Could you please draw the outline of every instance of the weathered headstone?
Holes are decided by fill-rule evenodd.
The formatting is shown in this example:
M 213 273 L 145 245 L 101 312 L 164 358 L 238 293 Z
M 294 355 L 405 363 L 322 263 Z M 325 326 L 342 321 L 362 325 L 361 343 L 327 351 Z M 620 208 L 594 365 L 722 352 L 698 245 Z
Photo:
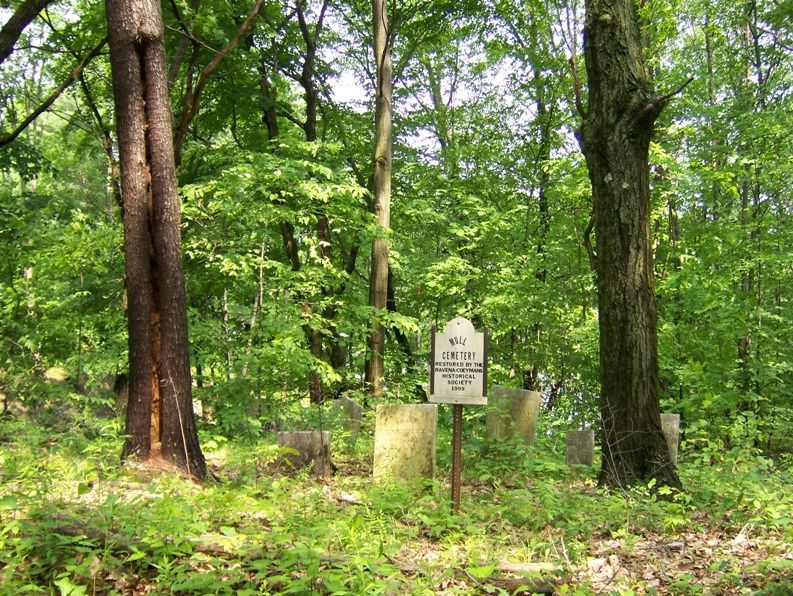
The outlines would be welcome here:
M 69 372 L 62 367 L 53 367 L 45 370 L 44 375 L 45 381 L 52 384 L 63 385 L 67 384 L 69 377 Z
M 569 466 L 581 465 L 590 467 L 593 465 L 594 453 L 594 431 L 590 430 L 574 430 L 568 432 L 566 436 L 566 464 Z
M 661 421 L 662 429 L 665 436 L 671 460 L 674 465 L 677 465 L 678 455 L 679 435 L 680 419 L 680 415 L 676 413 L 661 413 Z
M 500 439 L 508 439 L 514 436 L 520 437 L 527 444 L 533 444 L 535 437 L 540 404 L 540 396 L 539 392 L 494 385 L 490 393 L 491 407 L 486 416 L 486 436 L 487 440 Z
M 330 431 L 290 431 L 277 433 L 277 446 L 293 449 L 298 453 L 289 453 L 285 458 L 295 469 L 312 466 L 312 472 L 315 477 L 323 477 L 331 474 L 333 466 L 330 453 Z
M 389 404 L 376 406 L 375 435 L 373 474 L 375 479 L 388 478 L 408 481 L 425 478 L 431 478 L 435 475 L 436 458 L 437 405 L 433 404 Z
M 363 406 L 351 398 L 346 397 L 342 397 L 335 401 L 336 414 L 343 430 L 353 436 L 357 435 L 361 427 L 363 411 Z

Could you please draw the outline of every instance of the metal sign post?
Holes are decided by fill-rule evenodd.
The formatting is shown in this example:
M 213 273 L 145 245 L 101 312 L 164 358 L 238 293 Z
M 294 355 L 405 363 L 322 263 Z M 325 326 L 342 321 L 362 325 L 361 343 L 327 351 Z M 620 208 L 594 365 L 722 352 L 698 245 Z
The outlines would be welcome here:
M 476 332 L 471 322 L 464 318 L 458 317 L 448 322 L 443 332 L 439 333 L 432 327 L 429 401 L 433 403 L 447 403 L 453 406 L 452 478 L 451 484 L 453 509 L 456 513 L 460 507 L 462 443 L 462 414 L 464 405 L 487 405 L 487 328 L 481 333 Z
M 458 512 L 460 508 L 461 488 L 462 428 L 462 420 L 463 406 L 460 404 L 453 404 L 453 424 L 452 459 L 452 477 L 451 481 L 452 501 L 453 511 Z

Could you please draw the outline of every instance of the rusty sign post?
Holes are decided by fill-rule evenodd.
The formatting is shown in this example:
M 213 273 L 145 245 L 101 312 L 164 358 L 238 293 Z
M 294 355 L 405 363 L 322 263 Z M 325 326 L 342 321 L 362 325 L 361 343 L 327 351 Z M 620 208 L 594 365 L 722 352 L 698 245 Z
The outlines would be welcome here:
M 452 482 L 452 500 L 454 512 L 460 511 L 462 429 L 462 409 L 464 405 L 487 405 L 487 351 L 488 345 L 487 328 L 482 332 L 476 332 L 472 323 L 463 317 L 458 317 L 448 322 L 443 332 L 437 332 L 436 327 L 432 326 L 429 401 L 433 403 L 453 404 Z

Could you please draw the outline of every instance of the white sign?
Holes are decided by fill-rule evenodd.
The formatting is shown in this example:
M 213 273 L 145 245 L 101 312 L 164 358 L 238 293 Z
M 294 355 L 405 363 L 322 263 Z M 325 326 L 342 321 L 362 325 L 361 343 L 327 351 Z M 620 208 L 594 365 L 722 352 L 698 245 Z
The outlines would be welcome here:
M 459 317 L 450 321 L 442 333 L 437 332 L 433 326 L 431 346 L 430 387 L 429 401 L 433 403 L 443 403 L 469 405 L 487 405 L 486 385 L 487 381 L 487 331 L 480 333 L 476 332 L 472 323 L 465 318 Z

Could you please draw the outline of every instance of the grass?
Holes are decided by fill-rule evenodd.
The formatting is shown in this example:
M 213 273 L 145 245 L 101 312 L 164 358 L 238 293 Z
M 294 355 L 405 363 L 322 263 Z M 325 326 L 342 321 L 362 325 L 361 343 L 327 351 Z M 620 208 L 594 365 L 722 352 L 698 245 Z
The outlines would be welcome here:
M 448 436 L 443 428 L 439 440 L 439 476 L 420 486 L 374 483 L 370 476 L 372 421 L 355 442 L 346 437 L 332 447 L 339 472 L 331 479 L 317 482 L 306 473 L 284 474 L 272 436 L 257 441 L 228 439 L 205 427 L 201 442 L 218 480 L 200 487 L 181 478 L 132 466 L 120 468 L 120 421 L 83 411 L 64 415 L 4 417 L 0 419 L 0 591 L 4 594 L 256 594 L 260 593 L 331 594 L 506 594 L 545 590 L 562 594 L 655 593 L 687 594 L 742 593 L 784 594 L 793 580 L 793 501 L 790 469 L 752 453 L 685 452 L 679 469 L 687 491 L 658 500 L 646 487 L 606 493 L 594 484 L 594 470 L 572 472 L 565 467 L 558 439 L 546 437 L 530 450 L 517 445 L 485 453 L 475 442 L 465 445 L 462 513 L 451 514 L 448 487 Z

